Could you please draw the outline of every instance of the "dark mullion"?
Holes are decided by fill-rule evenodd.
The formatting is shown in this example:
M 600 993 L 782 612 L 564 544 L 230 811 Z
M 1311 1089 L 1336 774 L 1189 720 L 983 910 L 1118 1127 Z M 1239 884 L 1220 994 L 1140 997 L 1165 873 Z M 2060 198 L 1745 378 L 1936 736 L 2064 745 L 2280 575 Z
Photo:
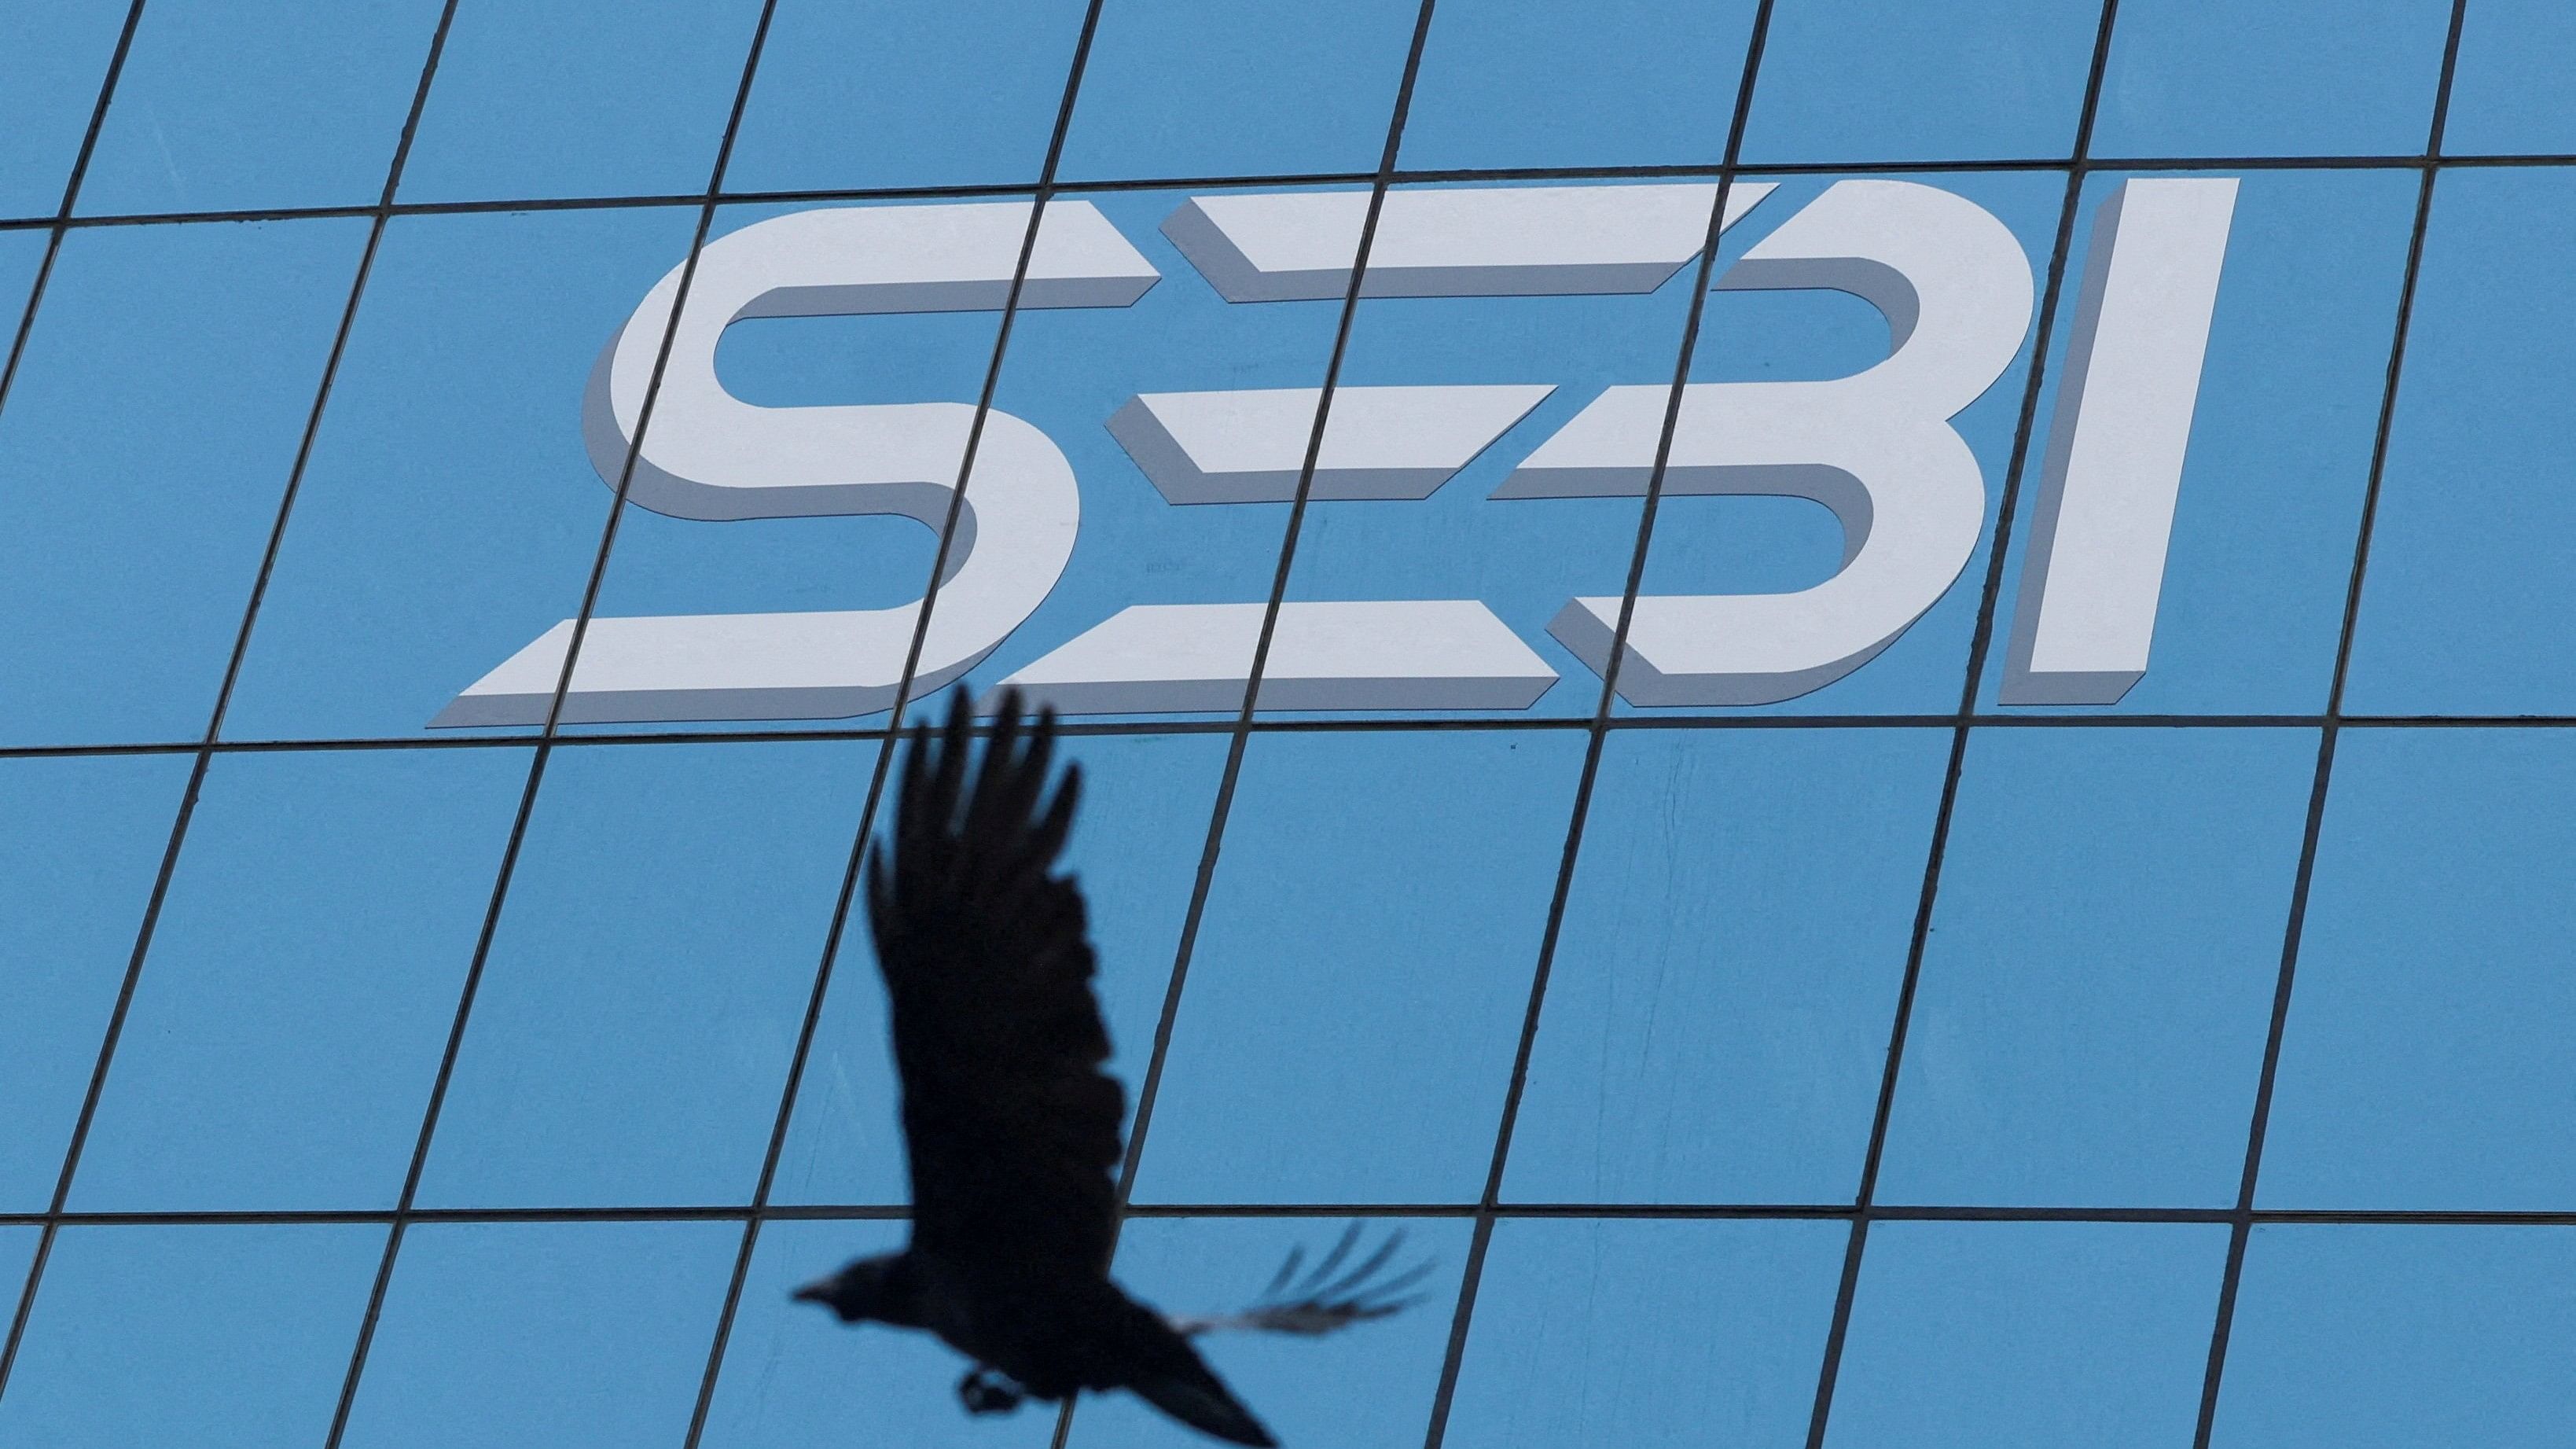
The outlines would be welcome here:
M 2424 152 L 2417 160 L 2421 175 L 2365 491 L 2300 853 L 2294 877 L 2275 992 L 2250 1121 L 2248 1143 L 2219 1291 L 2194 1440 L 2194 1449 L 2209 1449 L 2245 1260 L 2253 1227 L 2261 1220 L 2254 1203 L 2336 753 L 2352 651 L 2433 200 L 2442 160 L 2443 139 L 2468 0 L 2454 0 Z
M 1749 163 L 1735 171 L 1740 177 L 2043 172 L 2074 170 L 2084 173 L 2142 171 L 2417 170 L 2424 163 L 2412 155 L 2040 157 L 1961 160 L 1900 159 Z M 1400 169 L 1388 175 L 1392 185 L 1714 179 L 1716 168 L 1700 164 Z M 1028 181 L 929 186 L 763 190 L 719 193 L 719 205 L 832 204 L 879 201 L 1008 198 L 1029 194 L 1038 183 Z M 375 215 L 378 208 L 363 205 L 322 206 L 0 219 L 0 231 L 285 220 Z M 1049 182 L 1056 194 L 1370 185 L 1376 172 L 1314 172 L 1231 176 L 1116 178 Z M 703 206 L 705 194 L 640 193 L 612 196 L 498 198 L 396 204 L 395 216 L 652 207 Z M 2576 165 L 2576 153 L 2446 154 L 2440 165 L 2481 169 L 2560 168 Z
M 0 1396 L 5 1393 L 58 1228 L 58 1221 L 90 1122 L 94 1116 L 108 1064 L 130 1003 L 144 948 L 139 941 L 130 958 L 66 1153 L 66 1157 L 5 1336 L 0 1342 Z M 103 76 L 93 110 L 73 162 L 56 216 L 41 223 L 52 228 L 0 375 L 0 408 L 4 408 L 82 185 L 143 12 L 145 0 L 132 0 Z M 201 754 L 183 796 L 139 932 L 146 942 L 167 886 L 206 761 Z
M 1262 1218 L 1408 1220 L 1478 1219 L 1669 1221 L 1850 1221 L 1862 1211 L 1852 1203 L 1606 1203 L 1565 1202 L 1291 1203 L 1132 1203 L 1129 1219 Z M 411 1224 L 904 1221 L 911 1215 L 907 1205 L 884 1203 L 812 1203 L 808 1204 L 481 1207 L 414 1207 L 402 1216 Z M 0 1227 L 83 1226 L 237 1226 L 392 1225 L 394 1209 L 268 1209 L 264 1210 L 113 1210 L 0 1213 Z M 2036 1207 L 2001 1205 L 1875 1204 L 1868 1211 L 1874 1221 L 2230 1225 L 2237 1217 L 2233 1208 L 2118 1207 Z M 2576 1208 L 2552 1210 L 2362 1209 L 2256 1209 L 2251 1218 L 2258 1225 L 2358 1225 L 2412 1227 L 2576 1227 Z
M 533 735 L 427 736 L 139 742 L 0 746 L 0 760 L 191 754 L 204 750 L 218 755 L 419 749 L 529 748 Z M 1590 717 L 1502 715 L 1452 718 L 1422 716 L 1301 718 L 1272 715 L 1253 721 L 1254 734 L 1478 732 L 1569 732 L 1593 728 Z M 1961 717 L 1947 714 L 1887 714 L 1616 716 L 1603 723 L 1609 731 L 1884 729 L 1953 728 Z M 2326 715 L 2256 714 L 2023 715 L 1978 713 L 1965 721 L 1977 729 L 2320 729 Z M 849 742 L 888 739 L 890 732 L 884 724 L 835 728 L 763 730 L 733 729 L 559 735 L 550 742 L 554 749 L 771 742 Z M 2334 721 L 2340 730 L 2437 729 L 2549 730 L 2576 727 L 2576 716 L 2342 716 Z M 1059 722 L 1064 737 L 1119 737 L 1233 733 L 1238 721 L 1194 718 L 1165 721 L 1138 719 Z
M 1437 0 L 1421 0 L 1393 104 L 1379 166 L 1368 178 L 1371 188 L 1317 403 L 1245 683 L 1244 691 L 1213 801 L 1210 820 L 1143 1077 L 1138 1086 L 1116 1190 L 1121 1232 L 1128 1216 L 1182 998 L 1244 760 L 1254 728 L 1261 685 L 1280 609 L 1295 562 L 1296 548 L 1384 204 L 1397 172 L 1397 159 Z M 1069 1397 L 1058 1411 L 1050 1449 L 1065 1449 L 1076 1405 Z
M 1969 742 L 1978 718 L 1976 704 L 2007 560 L 2020 487 L 2028 456 L 2075 224 L 2089 170 L 2087 160 L 2117 19 L 2118 0 L 2104 0 L 2077 125 L 2074 152 L 2034 325 L 2024 396 L 2007 465 L 1943 783 L 1936 810 L 1924 874 L 1856 1195 L 1856 1209 L 1823 1350 L 1806 1449 L 1823 1449 L 1871 1223 L 1876 1215 L 1875 1194 L 1934 913 Z
M 335 1449 L 341 1443 L 409 1223 L 414 1220 L 418 1189 L 544 775 L 587 626 L 615 540 L 618 525 L 693 280 L 717 206 L 715 199 L 738 129 L 777 1 L 764 0 L 651 374 L 633 440 L 629 443 L 546 720 L 535 744 L 527 778 L 507 840 L 399 1194 L 325 1442 L 325 1449 Z M 414 124 L 434 76 L 436 52 L 414 102 Z M 443 38 L 457 0 L 448 0 L 439 35 Z M 399 174 L 386 185 L 389 198 Z
M 830 989 L 882 795 L 899 744 L 920 661 L 987 420 L 991 414 L 1012 331 L 1062 154 L 1104 0 L 1090 0 L 1074 49 L 1024 235 L 1004 299 L 995 340 L 960 463 L 886 724 L 872 732 L 881 742 L 792 1054 L 747 1220 L 714 1331 L 683 1446 L 698 1449 L 721 1375 L 726 1350 L 792 1121 L 803 1076 Z
M 1738 169 L 1773 8 L 1772 0 L 1760 0 L 1753 15 L 1703 241 L 1676 351 L 1675 364 L 1595 708 L 1586 721 L 1586 747 L 1534 966 L 1485 1182 L 1476 1211 L 1426 1431 L 1426 1449 L 1442 1449 L 1490 1245 L 1500 1216 L 1502 1185 L 1598 775 L 1618 697 L 1618 682 L 1648 559 L 1671 451 L 1688 389 L 1727 219 L 1727 205 Z

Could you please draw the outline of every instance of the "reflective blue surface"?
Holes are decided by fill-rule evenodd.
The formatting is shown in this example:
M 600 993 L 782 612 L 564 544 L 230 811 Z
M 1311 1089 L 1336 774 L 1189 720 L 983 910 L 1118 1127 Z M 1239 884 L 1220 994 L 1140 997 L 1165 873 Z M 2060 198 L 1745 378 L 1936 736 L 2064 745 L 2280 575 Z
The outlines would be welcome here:
M 66 184 L 94 112 L 114 49 L 130 8 L 123 0 L 69 0 L 59 4 L 14 4 L 0 11 L 0 217 L 51 216 L 62 206 Z
M 398 1198 L 528 769 L 528 752 L 515 750 L 377 751 L 227 756 L 211 765 L 127 1016 L 124 1035 L 70 1196 L 74 1208 L 120 1210 L 387 1208 Z
M 1880 1193 L 1890 1202 L 2221 1207 L 2235 1201 L 2315 762 L 2316 736 L 2308 730 L 2081 731 L 1979 731 L 1970 740 L 1893 1114 Z
M 385 1239 L 381 1225 L 74 1226 L 57 1237 L 0 1413 L 0 1434 L 30 1444 L 191 1443 L 252 1449 L 270 1444 L 321 1442 L 329 1430 Z M 102 1380 L 119 1384 L 115 1393 L 98 1392 Z
M 1856 1192 L 1950 745 L 1947 731 L 1875 730 L 1615 732 L 1606 745 L 1514 1138 L 1505 1195 L 1516 1202 L 1837 1202 Z
M 1375 171 L 1385 150 L 1397 92 L 1420 7 L 1416 0 L 1251 0 L 1215 7 L 1184 0 L 1104 0 L 1059 173 L 1066 179 L 1185 177 Z
M 2576 60 L 2576 12 L 2551 0 L 2477 0 L 2467 8 L 2443 149 L 2452 154 L 2508 153 L 2576 155 L 2576 97 L 2560 82 Z
M 1029 0 L 1001 22 L 984 6 L 910 6 L 895 0 L 780 0 L 726 179 L 731 191 L 759 191 L 857 187 L 1035 183 L 1039 177 L 1087 7 L 1082 0 Z
M 455 694 L 549 627 L 576 614 L 613 502 L 584 451 L 579 425 L 582 389 L 593 360 L 661 274 L 685 255 L 695 213 L 677 209 L 403 217 L 386 230 L 249 647 L 226 730 L 232 738 L 416 737 Z
M 0 1442 L 322 1444 L 382 1269 L 390 1273 L 342 1444 L 1046 1445 L 1056 1414 L 964 1415 L 958 1356 L 921 1334 L 841 1327 L 788 1288 L 900 1237 L 908 1183 L 865 911 L 841 912 L 887 716 L 429 729 L 457 693 L 565 619 L 909 607 L 933 572 L 937 530 L 892 515 L 701 522 L 614 503 L 581 435 L 593 364 L 693 244 L 818 206 L 1026 205 L 1066 117 L 1054 208 L 1093 207 L 1160 276 L 1131 304 L 744 320 L 716 349 L 722 385 L 755 409 L 992 399 L 1063 451 L 1082 513 L 1062 579 L 965 677 L 979 694 L 1133 605 L 1475 599 L 1560 676 L 1528 709 L 1395 709 L 1082 716 L 1062 745 L 1089 780 L 1068 860 L 1087 892 L 1115 1074 L 1143 1140 L 1115 1271 L 1152 1304 L 1223 1311 L 1358 1210 L 1437 1265 L 1406 1313 L 1329 1338 L 1212 1338 L 1207 1357 L 1290 1444 L 1508 1446 L 1805 1443 L 1820 1405 L 1829 1446 L 2187 1445 L 2241 1243 L 2214 1418 L 2219 1449 L 2563 1441 L 2569 1230 L 2428 1217 L 2576 1211 L 2566 863 L 2576 852 L 2576 670 L 2570 667 L 2576 187 L 2576 20 L 2555 0 L 2125 0 L 2108 35 L 2094 0 L 1776 0 L 1744 108 L 1743 181 L 1777 187 L 1723 236 L 1713 277 L 1863 167 L 1964 198 L 2000 221 L 2052 315 L 1954 422 L 1979 468 L 1984 525 L 1954 583 L 1877 657 L 1812 693 L 1764 707 L 1633 707 L 1547 631 L 1569 597 L 1817 587 L 1855 540 L 1803 498 L 1638 496 L 1496 500 L 1508 474 L 1606 388 L 1670 381 L 1696 317 L 1690 381 L 1797 385 L 1876 366 L 1909 324 L 1832 287 L 1697 293 L 1698 258 L 1608 280 L 1486 275 L 1506 296 L 1342 298 L 1333 235 L 1302 261 L 1321 300 L 1230 302 L 1161 229 L 1194 196 L 1327 189 L 1355 208 L 1389 148 L 1417 191 L 1711 181 L 1754 41 L 1754 0 L 1440 0 L 1424 26 L 1418 0 L 1103 0 L 1049 0 L 941 8 L 818 0 L 761 1 L 462 0 L 430 72 L 439 5 L 149 0 L 104 107 L 124 0 L 0 1 L 0 628 L 0 1319 L 26 1325 L 0 1391 Z M 2101 207 L 2126 180 L 2226 176 L 2238 186 L 2143 677 L 2113 706 L 1999 703 Z M 1138 393 L 1323 386 L 1545 384 L 1555 391 L 1422 501 L 1173 505 L 1105 426 Z M 1078 1405 L 1079 1449 L 1201 1442 L 1128 1395 Z M 416 96 L 421 118 L 371 260 L 376 203 Z M 2256 1142 L 2253 1226 L 2231 1220 Z
M 2563 1346 L 2576 1331 L 2576 1235 L 2565 1227 L 2261 1226 L 2252 1235 L 2212 1444 L 2229 1448 L 2276 1444 L 2549 1444 L 2564 1435 L 2566 1374 Z
M 1655 0 L 1447 0 L 1436 6 L 1405 128 L 1399 162 L 1408 169 L 1709 164 L 1722 158 L 1755 9 L 1753 0 L 1674 6 Z
M 0 608 L 14 623 L 0 643 L 0 740 L 18 744 L 160 742 L 203 736 L 289 481 L 367 228 L 360 220 L 324 220 L 243 225 L 100 229 L 72 234 L 58 256 L 0 425 Z
M 1784 1445 L 1803 1443 L 1848 1233 L 1841 1224 L 1802 1222 L 1510 1221 L 1498 1225 L 1482 1274 L 1473 1333 L 1466 1346 L 1447 1441 L 1530 1449 L 1697 1445 L 1711 1442 Z
M 2567 931 L 2560 869 L 2576 846 L 2576 740 L 2559 731 L 2363 731 L 2343 737 L 2326 814 L 2261 1183 L 2263 1206 L 2524 1209 L 2555 1207 L 2576 1191 L 2576 1154 L 2563 1131 L 2560 1105 L 2576 1084 L 2576 1051 L 2563 1027 L 2576 995 L 2565 968 Z
M 424 1201 L 444 1206 L 641 1205 L 745 1201 L 756 1180 L 834 908 L 875 752 L 863 743 L 656 746 L 574 748 L 552 756 L 482 979 L 421 1188 Z M 728 821 L 759 819 L 757 833 L 728 834 Z
M 352 1446 L 408 1445 L 428 1441 L 460 1446 L 504 1446 L 543 1442 L 677 1443 L 683 1440 L 740 1234 L 732 1225 L 707 1223 L 428 1224 L 410 1229 L 386 1297 L 343 1442 Z
M 12 1107 L 0 1116 L 0 1211 L 35 1212 L 48 1207 L 167 845 L 189 772 L 187 758 L 0 759 L 0 952 L 10 961 L 10 1011 L 0 1017 L 0 1094 Z
M 2576 494 L 2558 484 L 2576 464 L 2569 423 L 2576 417 L 2566 380 L 2576 369 L 2576 277 L 2550 261 L 2545 238 L 2576 222 L 2576 172 L 2553 169 L 2445 173 L 2437 184 L 2353 655 L 2348 710 L 2392 714 L 2576 714 L 2576 676 L 2564 667 L 2566 540 L 2576 528 Z
M 1260 736 L 1249 748 L 1191 967 L 1136 1193 L 1148 1201 L 1427 1202 L 1473 1200 L 1484 1184 L 1583 750 L 1579 735 L 1426 732 L 1377 735 Z
M 1877 0 L 1800 0 L 1775 6 L 1742 155 L 1747 163 L 1934 161 L 2061 158 L 2071 154 L 2099 23 L 2098 7 L 2089 0 L 1948 0 L 1940 4 L 1890 5 Z
M 2188 1443 L 2194 1430 L 2227 1236 L 2224 1227 L 2197 1225 L 1888 1222 L 1873 1226 L 1854 1305 L 1827 1443 L 1836 1446 L 2046 1449 L 2059 1445 L 2154 1446 Z
M 372 204 L 381 194 L 441 9 L 434 0 L 357 7 L 319 0 L 153 0 L 139 26 L 79 198 L 80 214 L 154 213 Z
M 591 0 L 463 0 L 457 9 L 399 192 L 404 201 L 493 200 L 560 196 L 697 194 L 706 191 L 746 65 L 760 7 L 756 0 L 632 0 L 607 8 Z
M 2447 0 L 2130 0 L 2120 6 L 2092 149 L 2100 156 L 2408 155 L 2424 151 L 2453 5 Z

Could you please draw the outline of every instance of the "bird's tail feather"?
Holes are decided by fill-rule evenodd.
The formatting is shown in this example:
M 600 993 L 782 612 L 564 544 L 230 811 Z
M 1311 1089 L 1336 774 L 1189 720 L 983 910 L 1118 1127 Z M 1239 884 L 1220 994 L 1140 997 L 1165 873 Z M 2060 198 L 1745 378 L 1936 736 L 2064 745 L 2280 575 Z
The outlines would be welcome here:
M 1200 1431 L 1234 1444 L 1274 1449 L 1277 1441 L 1213 1374 L 1201 1367 L 1198 1373 L 1170 1372 L 1133 1381 L 1129 1387 L 1162 1411 Z

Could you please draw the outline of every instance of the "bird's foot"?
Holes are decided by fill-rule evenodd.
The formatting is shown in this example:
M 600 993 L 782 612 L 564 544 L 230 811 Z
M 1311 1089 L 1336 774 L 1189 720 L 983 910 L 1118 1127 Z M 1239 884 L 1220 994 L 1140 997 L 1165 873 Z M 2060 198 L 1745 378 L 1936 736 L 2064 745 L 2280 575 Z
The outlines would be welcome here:
M 1023 1402 L 1025 1392 L 1000 1373 L 980 1364 L 964 1376 L 957 1385 L 957 1392 L 967 1412 L 978 1415 L 1012 1412 Z

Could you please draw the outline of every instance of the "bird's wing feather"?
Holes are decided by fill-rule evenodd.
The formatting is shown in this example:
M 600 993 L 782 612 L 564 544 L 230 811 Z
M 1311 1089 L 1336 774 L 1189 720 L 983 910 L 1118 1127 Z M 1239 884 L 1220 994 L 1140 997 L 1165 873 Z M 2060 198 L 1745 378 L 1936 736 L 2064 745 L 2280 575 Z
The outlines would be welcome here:
M 914 1244 L 955 1261 L 1042 1271 L 1105 1272 L 1113 1240 L 1123 1092 L 1100 1068 L 1111 1049 L 1091 985 L 1095 968 L 1082 898 L 1072 879 L 1053 873 L 1079 792 L 1079 769 L 1069 767 L 1051 799 L 1045 799 L 1054 732 L 1051 713 L 1023 725 L 1014 698 L 1005 700 L 977 769 L 969 775 L 969 711 L 961 690 L 944 730 L 916 729 L 902 772 L 891 848 L 874 852 L 867 879 L 870 921 L 886 985 L 913 1191 Z
M 1302 1261 L 1302 1249 L 1295 1249 L 1255 1304 L 1238 1312 L 1210 1315 L 1174 1315 L 1166 1321 L 1184 1336 L 1229 1331 L 1255 1331 L 1317 1336 L 1398 1312 L 1419 1300 L 1403 1294 L 1426 1277 L 1433 1265 L 1425 1261 L 1385 1279 L 1377 1277 L 1400 1248 L 1404 1234 L 1399 1230 L 1355 1268 L 1334 1276 L 1358 1240 L 1359 1225 L 1355 1223 L 1328 1255 L 1301 1279 L 1291 1284 Z

